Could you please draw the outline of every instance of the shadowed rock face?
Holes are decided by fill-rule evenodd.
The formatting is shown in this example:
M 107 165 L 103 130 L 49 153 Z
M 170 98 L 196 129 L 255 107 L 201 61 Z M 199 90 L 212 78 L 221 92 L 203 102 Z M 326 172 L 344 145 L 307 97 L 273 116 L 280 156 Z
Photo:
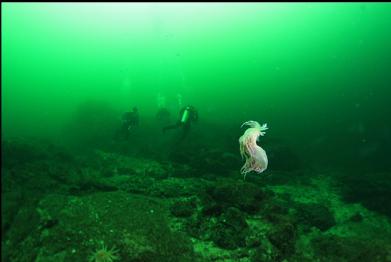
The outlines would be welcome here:
M 296 211 L 297 222 L 300 224 L 305 226 L 308 231 L 311 226 L 316 227 L 322 231 L 325 231 L 337 224 L 336 223 L 334 216 L 327 207 L 319 204 L 297 204 Z
M 236 182 L 234 183 L 223 183 L 211 188 L 207 189 L 207 195 L 205 199 L 206 207 L 216 206 L 219 207 L 215 210 L 221 210 L 225 209 L 229 207 L 235 207 L 242 211 L 252 214 L 258 212 L 261 206 L 261 203 L 264 198 L 267 197 L 267 193 L 255 185 L 251 183 L 241 182 Z
M 338 177 L 342 191 L 342 195 L 346 201 L 353 203 L 357 202 L 362 203 L 365 207 L 369 209 L 380 213 L 386 215 L 391 218 L 391 177 L 390 173 L 380 173 L 372 172 L 370 173 L 359 173 L 348 174 L 342 177 Z

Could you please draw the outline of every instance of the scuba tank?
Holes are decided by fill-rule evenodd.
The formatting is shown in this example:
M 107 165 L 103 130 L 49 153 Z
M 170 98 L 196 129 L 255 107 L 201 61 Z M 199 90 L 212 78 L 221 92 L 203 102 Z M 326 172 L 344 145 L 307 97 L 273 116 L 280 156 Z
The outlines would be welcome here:
M 186 107 L 186 109 L 185 109 L 181 119 L 181 123 L 186 123 L 188 121 L 190 114 L 190 107 Z

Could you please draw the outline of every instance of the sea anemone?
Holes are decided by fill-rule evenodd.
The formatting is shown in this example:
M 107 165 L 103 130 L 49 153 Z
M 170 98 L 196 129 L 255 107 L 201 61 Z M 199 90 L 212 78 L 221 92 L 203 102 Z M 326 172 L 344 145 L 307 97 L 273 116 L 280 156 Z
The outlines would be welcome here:
M 89 261 L 92 262 L 112 262 L 116 260 L 119 260 L 119 256 L 117 255 L 118 251 L 118 250 L 114 248 L 114 247 L 109 250 L 103 243 L 101 247 L 101 248 L 97 250 L 89 257 Z

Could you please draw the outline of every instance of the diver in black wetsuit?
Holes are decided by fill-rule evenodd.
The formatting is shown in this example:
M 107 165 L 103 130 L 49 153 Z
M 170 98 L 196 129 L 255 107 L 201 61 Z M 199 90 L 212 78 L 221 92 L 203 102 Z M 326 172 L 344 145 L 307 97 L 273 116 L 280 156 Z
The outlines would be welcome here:
M 196 122 L 198 119 L 198 112 L 193 106 L 189 105 L 180 110 L 179 117 L 179 118 L 176 124 L 171 125 L 167 126 L 162 129 L 163 131 L 164 132 L 171 129 L 182 128 L 183 130 L 182 136 L 181 139 L 184 139 L 188 134 L 189 133 L 192 122 Z
M 128 139 L 131 129 L 139 125 L 139 116 L 137 107 L 133 107 L 132 111 L 128 112 L 125 112 L 122 117 L 122 124 L 120 129 L 117 134 L 117 137 L 120 136 L 126 139 Z
M 156 116 L 156 118 L 161 125 L 167 124 L 169 122 L 170 116 L 170 112 L 165 108 L 160 108 L 157 113 Z

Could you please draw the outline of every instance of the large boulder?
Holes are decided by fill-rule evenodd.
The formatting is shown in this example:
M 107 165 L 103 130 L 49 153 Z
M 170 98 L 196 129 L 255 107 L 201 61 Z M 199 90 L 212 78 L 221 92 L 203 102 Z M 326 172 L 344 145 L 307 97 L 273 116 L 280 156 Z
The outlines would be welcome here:
M 114 249 L 118 251 L 114 254 L 122 261 L 194 261 L 192 247 L 189 239 L 180 233 L 174 232 L 168 227 L 167 210 L 159 201 L 153 199 L 121 192 L 111 192 L 109 193 L 98 193 L 80 197 L 69 197 L 62 195 L 49 195 L 40 201 L 36 211 L 39 216 L 37 223 L 33 224 L 34 229 L 32 234 L 28 237 L 20 240 L 17 246 L 9 247 L 9 254 L 16 262 L 24 259 L 42 261 L 53 261 L 49 258 L 57 257 L 59 261 L 85 261 L 98 252 L 104 245 L 107 252 Z

